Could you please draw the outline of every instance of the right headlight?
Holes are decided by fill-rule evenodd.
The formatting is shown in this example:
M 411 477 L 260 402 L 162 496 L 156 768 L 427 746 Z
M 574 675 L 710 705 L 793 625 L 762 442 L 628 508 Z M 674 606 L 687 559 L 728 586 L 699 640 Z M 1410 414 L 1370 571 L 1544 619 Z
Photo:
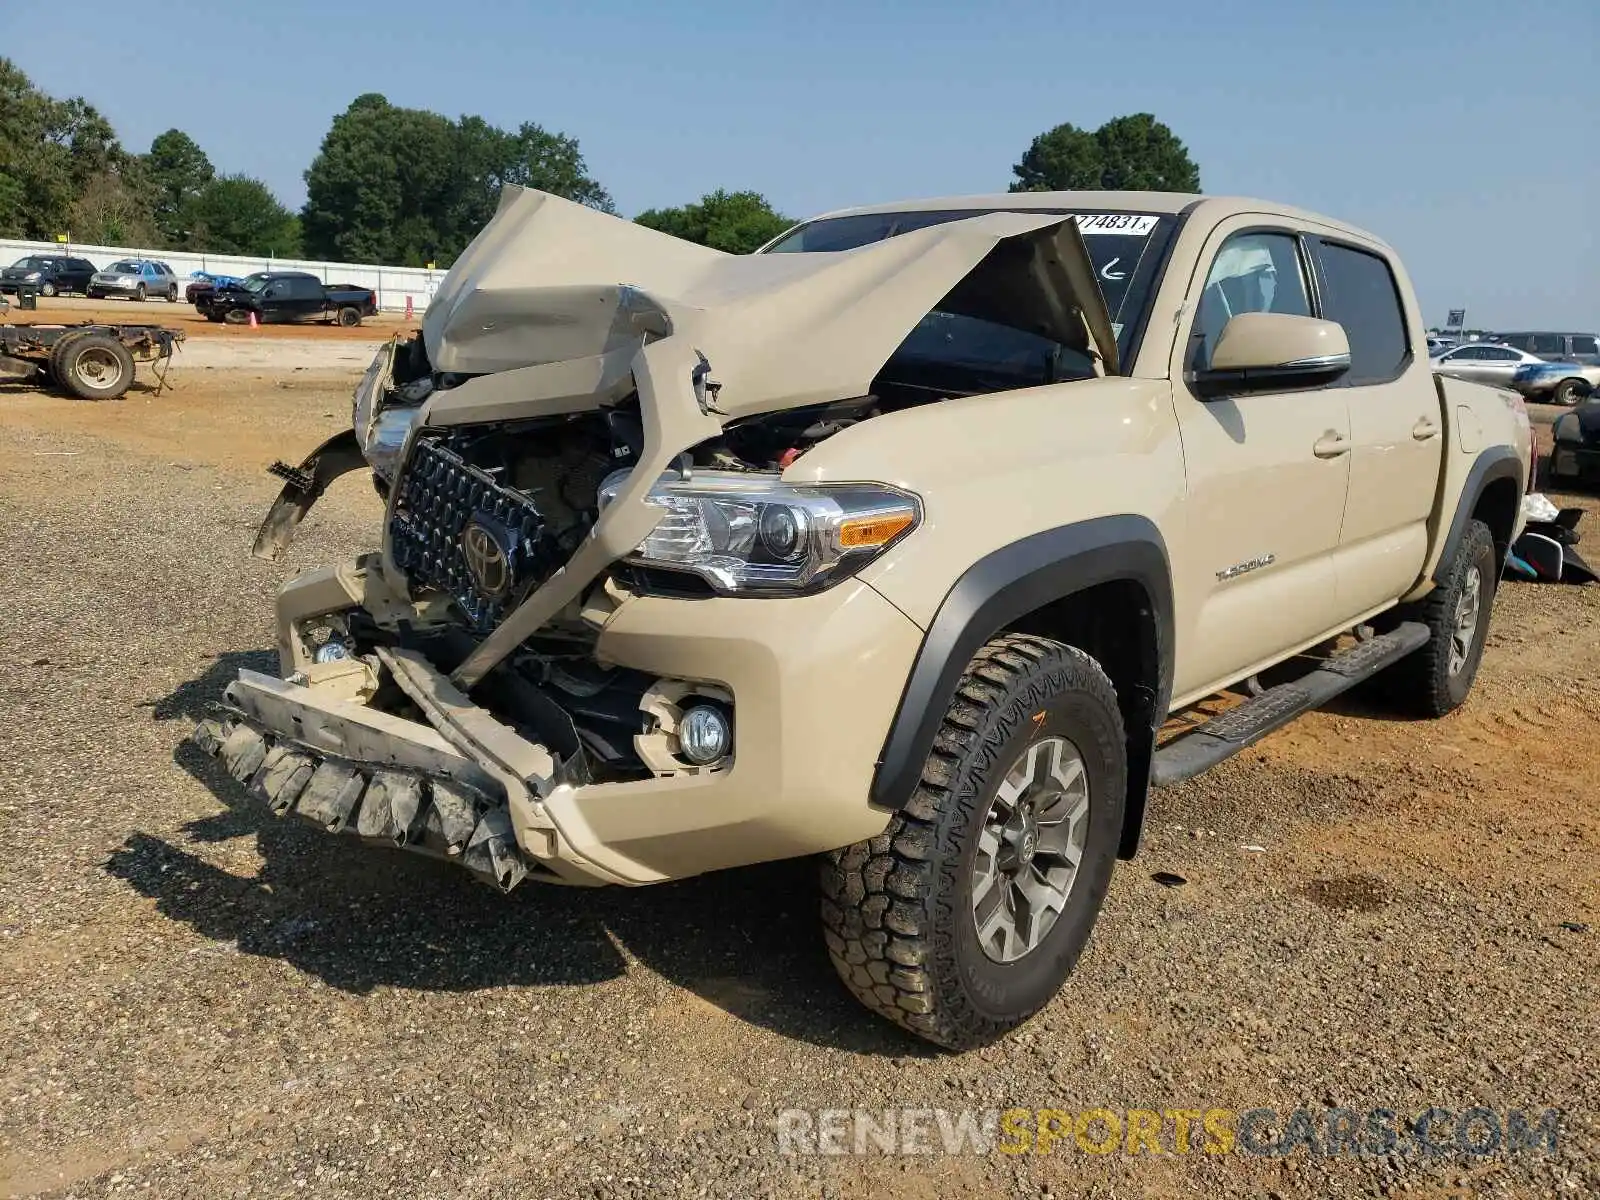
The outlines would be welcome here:
M 658 525 L 624 562 L 693 574 L 707 581 L 718 592 L 730 595 L 791 595 L 820 590 L 850 576 L 914 530 L 922 516 L 916 496 L 882 484 L 788 485 L 775 474 L 703 471 L 684 478 L 663 475 L 643 501 L 662 511 Z M 627 476 L 624 471 L 607 479 L 599 490 L 600 511 L 613 502 Z
M 417 388 L 421 395 L 400 401 L 390 387 L 396 343 L 392 342 L 381 349 L 369 366 L 355 392 L 353 403 L 353 428 L 362 453 L 374 472 L 386 481 L 392 482 L 407 438 L 419 415 L 422 401 L 430 389 Z

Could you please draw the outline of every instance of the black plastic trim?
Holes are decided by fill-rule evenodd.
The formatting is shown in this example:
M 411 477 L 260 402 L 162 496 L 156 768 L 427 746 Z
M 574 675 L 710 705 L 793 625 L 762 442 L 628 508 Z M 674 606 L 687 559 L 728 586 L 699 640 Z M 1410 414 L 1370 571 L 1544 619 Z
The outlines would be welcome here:
M 968 569 L 952 587 L 929 625 L 884 745 L 870 791 L 870 802 L 877 807 L 897 811 L 909 802 L 961 674 L 983 643 L 1014 621 L 1057 600 L 1106 582 L 1128 579 L 1139 583 L 1150 598 L 1155 617 L 1159 674 L 1151 734 L 1165 719 L 1172 681 L 1174 639 L 1171 571 L 1165 544 L 1157 527 L 1145 517 L 1129 514 L 1102 517 L 1037 533 L 989 553 Z
M 1521 461 L 1511 447 L 1498 444 L 1481 452 L 1470 470 L 1432 577 L 1435 583 L 1443 584 L 1449 572 L 1455 549 L 1459 544 L 1475 509 L 1488 485 L 1500 479 L 1509 479 L 1518 485 L 1518 503 L 1521 499 L 1523 479 Z

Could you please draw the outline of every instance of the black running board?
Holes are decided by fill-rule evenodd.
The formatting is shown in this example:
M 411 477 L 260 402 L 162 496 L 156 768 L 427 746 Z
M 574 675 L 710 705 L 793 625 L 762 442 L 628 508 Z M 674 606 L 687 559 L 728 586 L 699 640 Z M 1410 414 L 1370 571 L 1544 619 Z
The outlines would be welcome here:
M 1301 678 L 1271 688 L 1164 745 L 1154 754 L 1151 781 L 1155 787 L 1175 785 L 1202 773 L 1307 712 L 1320 706 L 1429 642 L 1430 630 L 1421 623 L 1404 622 L 1388 633 L 1366 640 L 1323 661 L 1321 665 Z

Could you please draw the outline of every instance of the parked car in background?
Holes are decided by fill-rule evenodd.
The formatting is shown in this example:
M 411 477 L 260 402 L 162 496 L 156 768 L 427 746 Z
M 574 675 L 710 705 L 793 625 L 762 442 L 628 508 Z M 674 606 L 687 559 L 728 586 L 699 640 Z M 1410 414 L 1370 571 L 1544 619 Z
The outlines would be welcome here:
M 20 259 L 9 267 L 0 270 L 0 292 L 17 292 L 22 285 L 35 286 L 40 294 L 48 297 L 60 294 L 85 292 L 96 269 L 90 261 L 78 257 L 46 255 L 30 255 Z
M 1480 342 L 1460 346 L 1429 359 L 1436 373 L 1476 382 L 1495 384 L 1514 389 L 1531 399 L 1540 399 L 1563 405 L 1573 404 L 1600 386 L 1600 366 L 1566 362 L 1551 363 L 1534 354 L 1510 346 Z
M 1593 399 L 1580 404 L 1575 410 L 1559 417 L 1553 427 L 1553 448 L 1545 478 L 1554 486 L 1575 482 L 1593 484 L 1600 483 L 1600 399 Z
M 376 293 L 371 289 L 347 284 L 325 285 L 316 276 L 306 272 L 258 272 L 247 277 L 238 284 L 219 287 L 196 296 L 196 308 L 211 321 L 244 324 L 253 313 L 259 322 L 291 322 L 311 320 L 332 320 L 343 326 L 358 326 L 363 318 L 377 313 Z
M 242 277 L 214 274 L 198 271 L 191 274 L 189 283 L 185 287 L 184 295 L 187 303 L 197 304 L 199 297 L 210 292 L 220 286 L 236 285 L 242 282 Z
M 87 294 L 91 300 L 122 295 L 141 302 L 154 295 L 175 303 L 181 294 L 178 278 L 167 263 L 153 260 L 127 259 L 113 263 L 103 271 L 94 274 L 88 284 Z
M 1526 331 L 1494 335 L 1494 341 L 1532 354 L 1547 361 L 1567 361 L 1590 365 L 1600 365 L 1600 341 L 1594 333 L 1568 333 L 1537 331 Z

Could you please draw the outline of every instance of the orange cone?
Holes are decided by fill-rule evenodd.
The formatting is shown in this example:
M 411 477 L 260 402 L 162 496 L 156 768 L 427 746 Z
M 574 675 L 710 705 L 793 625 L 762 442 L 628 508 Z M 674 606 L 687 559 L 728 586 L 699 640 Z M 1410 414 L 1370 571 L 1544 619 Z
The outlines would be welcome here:
M 249 315 L 249 325 L 252 329 L 258 327 L 258 323 L 257 314 L 252 310 Z

